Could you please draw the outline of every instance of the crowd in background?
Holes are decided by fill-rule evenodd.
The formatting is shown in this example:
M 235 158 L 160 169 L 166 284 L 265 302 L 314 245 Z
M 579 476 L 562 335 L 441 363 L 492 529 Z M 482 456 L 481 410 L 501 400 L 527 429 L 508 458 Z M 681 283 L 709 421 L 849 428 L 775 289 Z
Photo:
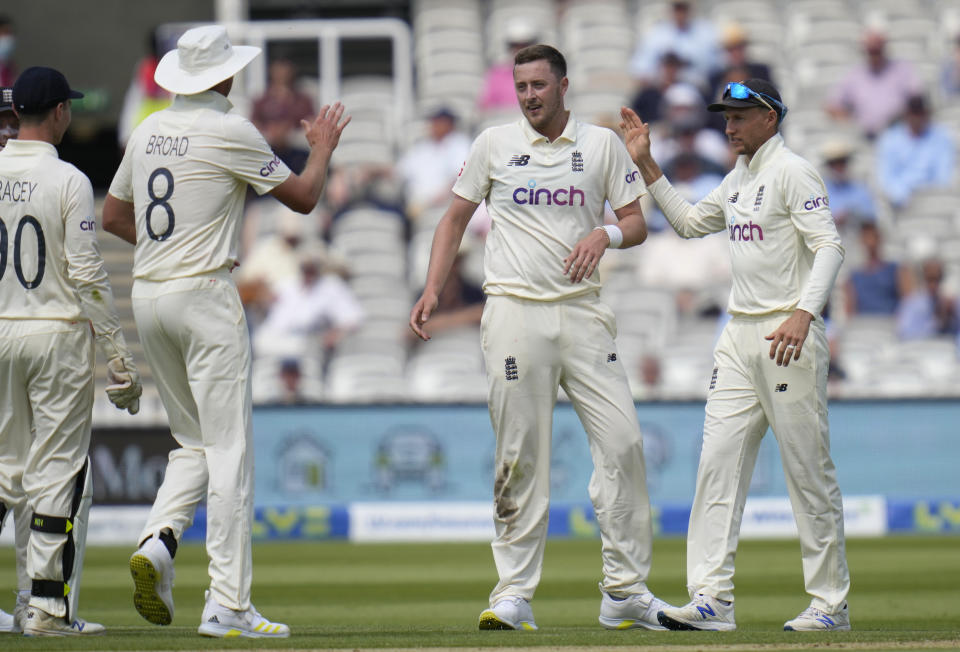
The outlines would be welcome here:
M 238 279 L 252 331 L 256 367 L 266 361 L 268 382 L 259 400 L 297 402 L 321 399 L 325 370 L 339 349 L 375 317 L 354 280 L 359 259 L 350 251 L 339 250 L 333 236 L 338 221 L 366 208 L 394 218 L 407 258 L 397 302 L 410 301 L 422 285 L 430 233 L 474 137 L 482 127 L 519 118 L 512 79 L 512 57 L 520 48 L 555 36 L 528 18 L 518 17 L 503 24 L 501 56 L 491 57 L 467 116 L 462 102 L 422 104 L 396 154 L 390 161 L 334 163 L 320 207 L 305 219 L 278 205 L 249 199 Z M 949 44 L 934 78 L 890 52 L 885 24 L 861 24 L 859 60 L 850 60 L 816 106 L 823 121 L 845 127 L 846 136 L 819 143 L 815 152 L 847 253 L 841 280 L 825 315 L 834 326 L 835 378 L 845 378 L 843 325 L 857 316 L 884 322 L 900 341 L 957 337 L 960 327 L 956 260 L 945 258 L 937 233 L 903 242 L 902 229 L 917 212 L 917 198 L 956 187 L 956 127 L 938 121 L 938 109 L 960 98 L 960 34 Z M 778 84 L 776 64 L 755 55 L 750 31 L 738 22 L 707 15 L 704 2 L 664 1 L 664 16 L 635 35 L 635 49 L 623 66 L 630 79 L 623 96 L 651 127 L 656 156 L 670 180 L 690 202 L 698 200 L 715 187 L 735 162 L 726 143 L 722 116 L 704 110 L 729 82 L 760 77 Z M 720 236 L 681 242 L 651 201 L 644 205 L 651 236 L 629 263 L 636 285 L 670 292 L 676 320 L 703 323 L 723 319 L 730 275 L 726 241 Z M 293 58 L 275 52 L 269 57 L 266 91 L 243 106 L 280 158 L 296 172 L 303 168 L 307 154 L 300 121 L 316 114 L 316 82 L 301 75 Z M 478 324 L 482 305 L 482 248 L 490 220 L 481 206 L 470 227 L 467 243 L 440 309 L 451 317 L 433 320 L 438 329 L 468 329 Z M 146 53 L 135 69 L 118 131 L 121 143 L 138 120 L 170 101 L 151 76 L 163 47 L 150 35 Z M 656 396 L 669 346 L 648 346 L 634 356 L 636 396 Z M 0 19 L 0 75 L 12 76 L 13 26 Z M 618 251 L 600 272 L 612 273 L 625 264 Z M 408 356 L 419 346 L 404 334 L 396 337 Z M 603 114 L 578 117 L 614 127 Z M 558 20 L 568 3 L 555 3 Z M 396 320 L 396 329 L 404 331 L 406 321 Z M 785 95 L 788 106 L 801 100 Z
M 881 207 L 894 215 L 909 208 L 912 195 L 932 187 L 951 185 L 956 176 L 954 134 L 934 120 L 930 96 L 954 96 L 960 86 L 960 56 L 953 54 L 943 62 L 942 88 L 926 88 L 911 64 L 888 55 L 884 29 L 869 25 L 861 34 L 862 60 L 849 62 L 849 72 L 828 92 L 822 118 L 849 124 L 850 138 L 825 142 L 818 153 L 832 208 L 848 251 L 842 287 L 827 310 L 832 322 L 858 315 L 889 317 L 901 339 L 958 335 L 956 292 L 944 284 L 944 263 L 933 254 L 909 261 L 891 260 L 883 242 L 892 226 L 877 219 Z M 363 310 L 350 294 L 349 264 L 322 243 L 330 241 L 330 228 L 340 216 L 361 205 L 393 213 L 409 235 L 425 217 L 448 201 L 451 187 L 477 129 L 490 116 L 515 119 L 516 100 L 512 83 L 511 54 L 543 37 L 529 20 L 508 23 L 504 57 L 490 64 L 477 97 L 472 123 L 465 123 L 451 106 L 436 105 L 420 118 L 422 136 L 411 140 L 392 165 L 356 165 L 334 168 L 322 208 L 304 225 L 293 226 L 288 215 L 275 215 L 275 234 L 267 239 L 249 236 L 243 273 L 257 354 L 275 355 L 280 342 L 287 370 L 309 357 L 327 361 L 344 336 L 363 322 Z M 757 76 L 777 83 L 769 63 L 750 58 L 748 32 L 734 22 L 719 24 L 698 14 L 696 2 L 670 2 L 668 16 L 638 36 L 636 49 L 628 64 L 633 81 L 631 104 L 651 126 L 666 175 L 693 202 L 714 188 L 735 162 L 726 144 L 723 120 L 704 111 L 707 101 L 719 95 L 727 83 Z M 679 241 L 652 203 L 646 210 L 651 238 L 635 256 L 639 284 L 673 290 L 679 319 L 718 319 L 724 314 L 729 275 L 725 240 L 716 237 L 693 242 Z M 306 153 L 297 147 L 298 121 L 315 110 L 309 98 L 298 91 L 293 63 L 280 59 L 269 62 L 270 80 L 266 93 L 254 101 L 252 118 L 281 157 L 296 171 Z M 638 395 L 657 387 L 659 360 L 671 352 L 648 350 L 638 360 L 637 376 L 646 386 Z M 478 251 L 488 224 L 481 209 L 470 231 Z M 482 306 L 482 293 L 471 291 L 451 300 L 452 306 Z M 481 281 L 478 266 L 465 266 L 466 284 L 475 289 Z M 248 234 L 259 233 L 260 208 L 253 202 Z M 832 373 L 843 379 L 843 352 L 836 337 L 837 357 Z M 866 150 L 860 145 L 867 142 L 872 161 L 857 160 Z M 477 324 L 480 310 L 462 312 Z M 411 273 L 410 290 L 419 289 Z

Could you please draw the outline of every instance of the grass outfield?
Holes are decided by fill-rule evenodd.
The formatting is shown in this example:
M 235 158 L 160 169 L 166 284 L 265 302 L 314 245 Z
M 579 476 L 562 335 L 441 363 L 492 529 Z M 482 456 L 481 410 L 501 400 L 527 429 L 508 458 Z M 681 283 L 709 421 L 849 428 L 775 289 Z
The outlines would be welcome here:
M 634 650 L 654 647 L 781 650 L 819 647 L 898 650 L 960 648 L 960 538 L 899 537 L 850 540 L 847 547 L 853 582 L 850 600 L 854 632 L 817 634 L 782 632 L 782 624 L 809 603 L 803 591 L 798 544 L 794 541 L 748 541 L 741 544 L 737 572 L 737 631 L 726 633 L 607 631 L 598 626 L 599 540 L 549 540 L 543 579 L 533 604 L 540 632 L 479 632 L 475 622 L 496 579 L 489 546 L 482 544 L 433 544 L 263 543 L 255 547 L 254 601 L 268 617 L 287 622 L 294 632 L 289 640 L 229 641 L 202 638 L 196 635 L 206 583 L 206 558 L 200 545 L 183 545 L 178 553 L 174 624 L 168 627 L 149 626 L 132 607 L 132 585 L 127 567 L 130 548 L 88 548 L 80 615 L 109 627 L 107 636 L 88 639 L 34 639 L 0 634 L 0 648 L 31 650 L 155 650 L 259 648 L 294 649 L 538 647 L 599 648 L 630 646 Z M 685 602 L 683 540 L 657 539 L 650 587 L 663 599 L 676 604 Z M 0 586 L 14 587 L 13 549 L 0 548 Z M 11 611 L 14 596 L 4 590 L 0 606 Z

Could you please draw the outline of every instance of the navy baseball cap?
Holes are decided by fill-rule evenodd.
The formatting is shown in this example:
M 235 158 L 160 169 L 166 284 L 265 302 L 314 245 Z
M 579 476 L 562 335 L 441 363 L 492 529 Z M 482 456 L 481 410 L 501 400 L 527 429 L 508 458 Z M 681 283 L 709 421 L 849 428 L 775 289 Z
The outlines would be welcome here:
M 18 113 L 29 114 L 40 113 L 68 99 L 78 99 L 85 96 L 81 93 L 71 89 L 63 74 L 52 68 L 36 66 L 26 69 L 19 76 L 15 82 L 12 91 L 13 106 Z
M 772 83 L 763 79 L 753 78 L 738 82 L 726 84 L 721 100 L 711 104 L 707 107 L 710 112 L 720 112 L 730 108 L 748 108 L 758 106 L 772 109 L 779 114 L 786 112 L 779 93 Z

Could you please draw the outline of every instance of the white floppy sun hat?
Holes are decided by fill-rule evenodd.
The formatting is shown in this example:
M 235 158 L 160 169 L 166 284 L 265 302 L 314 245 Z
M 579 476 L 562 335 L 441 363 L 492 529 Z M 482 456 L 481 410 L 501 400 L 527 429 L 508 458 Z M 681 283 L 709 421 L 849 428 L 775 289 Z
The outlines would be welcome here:
M 157 84 L 171 93 L 189 95 L 208 90 L 220 82 L 233 76 L 241 70 L 261 52 L 260 48 L 252 46 L 231 45 L 225 28 L 221 25 L 207 25 L 188 30 L 179 38 L 176 49 L 170 51 L 163 56 L 156 69 L 154 77 Z

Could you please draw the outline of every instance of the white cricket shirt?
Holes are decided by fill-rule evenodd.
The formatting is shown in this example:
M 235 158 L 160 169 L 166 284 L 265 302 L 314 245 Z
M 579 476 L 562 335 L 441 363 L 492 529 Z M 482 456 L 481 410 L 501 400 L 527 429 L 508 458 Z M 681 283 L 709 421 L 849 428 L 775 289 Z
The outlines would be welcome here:
M 90 317 L 98 334 L 113 334 L 119 330 L 119 321 L 114 310 L 112 293 L 97 242 L 92 185 L 87 177 L 72 165 L 59 159 L 56 148 L 49 143 L 32 140 L 10 140 L 0 154 L 0 319 L 49 319 L 74 321 Z
M 820 313 L 825 296 L 812 301 L 821 305 L 799 305 L 809 279 L 815 253 L 823 247 L 836 248 L 842 260 L 843 247 L 828 205 L 828 197 L 823 181 L 814 166 L 788 149 L 777 133 L 759 148 L 748 165 L 746 156 L 740 156 L 735 167 L 710 194 L 694 206 L 683 200 L 663 176 L 648 187 L 677 233 L 686 239 L 726 230 L 729 244 L 733 280 L 728 310 L 733 315 L 763 315 L 774 312 L 786 312 L 801 308 L 816 315 Z
M 532 128 L 525 118 L 511 124 L 485 129 L 475 141 L 452 192 L 472 202 L 486 202 L 492 225 L 486 240 L 484 259 L 485 282 L 482 289 L 489 295 L 509 295 L 521 298 L 548 301 L 568 298 L 598 290 L 601 284 L 598 273 L 574 285 L 563 273 L 563 261 L 577 243 L 595 227 L 603 224 L 603 210 L 606 199 L 615 210 L 621 208 L 645 193 L 644 184 L 622 142 L 611 130 L 580 122 L 570 112 L 564 132 L 553 142 Z
M 135 278 L 158 281 L 197 275 L 233 265 L 237 261 L 239 232 L 247 184 L 262 196 L 288 178 L 290 170 L 273 152 L 259 131 L 246 118 L 230 112 L 232 105 L 227 98 L 212 90 L 193 95 L 177 95 L 170 107 L 148 116 L 134 131 L 109 191 L 115 198 L 134 203 L 137 235 L 133 274 Z

